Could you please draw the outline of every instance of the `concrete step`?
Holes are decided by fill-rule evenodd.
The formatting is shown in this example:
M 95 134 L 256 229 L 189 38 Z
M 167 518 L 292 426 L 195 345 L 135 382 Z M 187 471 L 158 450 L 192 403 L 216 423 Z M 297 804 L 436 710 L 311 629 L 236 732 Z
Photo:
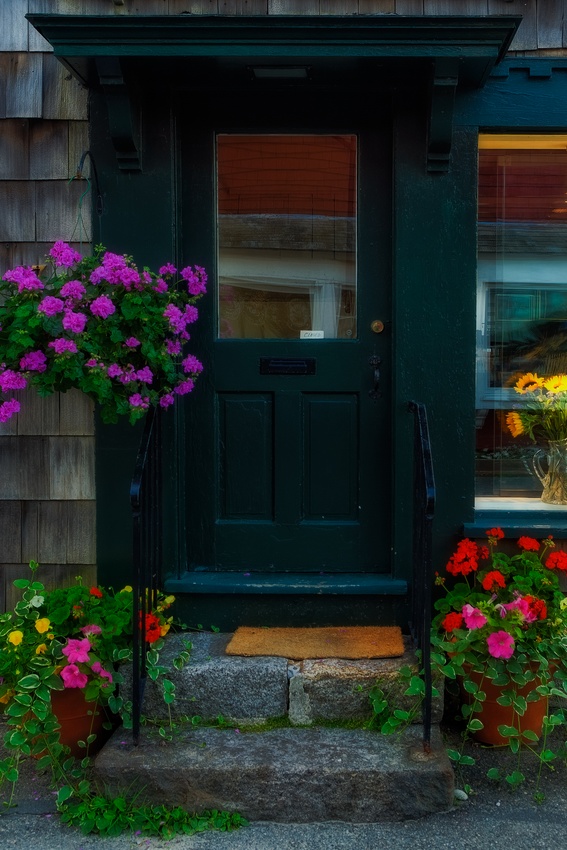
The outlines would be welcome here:
M 171 707 L 174 718 L 197 715 L 206 720 L 213 720 L 219 716 L 242 725 L 258 723 L 273 718 L 287 717 L 293 725 L 308 725 L 321 721 L 341 721 L 366 718 L 371 714 L 369 689 L 378 682 L 393 707 L 409 710 L 415 703 L 415 699 L 404 696 L 406 685 L 398 674 L 401 666 L 416 667 L 415 656 L 407 641 L 405 654 L 400 658 L 360 660 L 332 659 L 310 659 L 301 661 L 276 657 L 247 657 L 227 656 L 225 650 L 232 634 L 215 633 L 171 635 L 160 658 L 168 666 L 188 639 L 193 645 L 189 663 L 180 671 L 173 671 L 169 677 L 176 685 L 176 698 Z M 168 716 L 159 686 L 148 680 L 144 697 L 143 713 L 148 717 L 160 719 Z M 433 720 L 438 723 L 443 712 L 442 698 L 434 700 Z
M 433 730 L 432 753 L 424 754 L 419 726 L 408 727 L 402 734 L 386 736 L 371 731 L 314 727 L 308 728 L 283 728 L 262 732 L 246 732 L 238 729 L 188 728 L 177 734 L 172 742 L 164 742 L 155 731 L 144 730 L 138 748 L 120 728 L 95 759 L 96 777 L 115 795 L 136 789 L 148 801 L 182 806 L 191 812 L 210 808 L 238 812 L 252 821 L 309 823 L 339 820 L 356 823 L 405 820 L 447 810 L 453 805 L 454 776 L 437 729 Z

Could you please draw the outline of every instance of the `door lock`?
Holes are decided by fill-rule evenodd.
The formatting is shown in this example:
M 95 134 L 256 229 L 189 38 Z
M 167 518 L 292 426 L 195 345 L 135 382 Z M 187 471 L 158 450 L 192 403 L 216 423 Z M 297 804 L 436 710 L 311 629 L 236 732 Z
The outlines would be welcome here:
M 379 334 L 383 332 L 385 327 L 384 323 L 380 320 L 375 320 L 371 323 L 370 327 L 373 333 Z

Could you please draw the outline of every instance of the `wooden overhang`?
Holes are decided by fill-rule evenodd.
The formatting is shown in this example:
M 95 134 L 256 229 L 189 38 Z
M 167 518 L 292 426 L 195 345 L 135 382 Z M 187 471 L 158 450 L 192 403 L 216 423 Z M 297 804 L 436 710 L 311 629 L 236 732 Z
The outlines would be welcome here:
M 332 86 L 362 85 L 370 96 L 374 88 L 394 85 L 401 79 L 415 88 L 427 86 L 428 106 L 427 167 L 429 171 L 447 171 L 450 157 L 455 93 L 458 87 L 482 87 L 495 65 L 504 57 L 521 21 L 521 16 L 299 16 L 112 16 L 28 14 L 27 19 L 53 47 L 55 56 L 86 86 L 101 86 L 107 98 L 112 134 L 120 167 L 126 170 L 140 169 L 135 96 L 130 80 L 140 68 L 178 88 L 206 87 L 239 88 L 254 85 L 284 84 L 281 74 L 292 73 L 285 85 Z M 256 80 L 252 68 L 268 69 L 269 80 Z M 296 79 L 290 69 L 300 69 Z

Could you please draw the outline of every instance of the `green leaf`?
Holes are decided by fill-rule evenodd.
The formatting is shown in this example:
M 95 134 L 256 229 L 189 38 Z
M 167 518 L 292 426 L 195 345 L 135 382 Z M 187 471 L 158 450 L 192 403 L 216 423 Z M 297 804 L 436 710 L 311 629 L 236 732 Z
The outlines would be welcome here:
M 514 727 L 506 725 L 498 725 L 498 731 L 502 737 L 519 737 L 519 731 Z
M 506 777 L 506 781 L 513 787 L 520 784 L 525 781 L 525 775 L 520 771 L 516 770 L 511 774 Z
M 73 790 L 71 786 L 67 785 L 59 789 L 56 800 L 58 806 L 60 805 L 73 796 Z
M 29 580 L 23 579 L 16 579 L 13 583 L 16 588 L 23 589 L 27 588 L 30 584 Z
M 475 760 L 472 756 L 462 755 L 459 760 L 459 764 L 467 766 L 472 766 L 475 764 Z
M 479 731 L 484 728 L 484 724 L 478 719 L 473 719 L 469 722 L 468 727 L 469 731 Z
M 499 769 L 497 768 L 490 768 L 487 772 L 487 778 L 488 778 L 494 781 L 499 781 L 501 778 L 501 774 Z
M 37 674 L 29 674 L 20 679 L 18 683 L 18 688 L 25 690 L 35 690 L 41 684 L 41 680 Z

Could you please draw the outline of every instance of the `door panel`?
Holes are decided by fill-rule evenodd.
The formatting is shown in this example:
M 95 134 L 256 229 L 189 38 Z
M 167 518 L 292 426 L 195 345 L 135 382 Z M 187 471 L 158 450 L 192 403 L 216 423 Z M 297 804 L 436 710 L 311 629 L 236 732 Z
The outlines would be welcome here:
M 390 334 L 373 334 L 370 322 L 379 318 L 388 328 L 390 304 L 390 149 L 388 129 L 350 126 L 347 132 L 265 133 L 216 132 L 212 126 L 208 138 L 203 130 L 186 171 L 186 203 L 189 207 L 196 187 L 205 187 L 204 168 L 216 175 L 216 246 L 206 242 L 216 254 L 198 260 L 216 271 L 217 291 L 209 297 L 200 321 L 206 371 L 187 407 L 190 441 L 187 476 L 198 482 L 198 491 L 188 505 L 188 568 L 241 572 L 390 572 Z M 381 359 L 381 396 L 374 399 L 373 355 Z M 209 235 L 208 229 L 193 215 L 197 231 Z

